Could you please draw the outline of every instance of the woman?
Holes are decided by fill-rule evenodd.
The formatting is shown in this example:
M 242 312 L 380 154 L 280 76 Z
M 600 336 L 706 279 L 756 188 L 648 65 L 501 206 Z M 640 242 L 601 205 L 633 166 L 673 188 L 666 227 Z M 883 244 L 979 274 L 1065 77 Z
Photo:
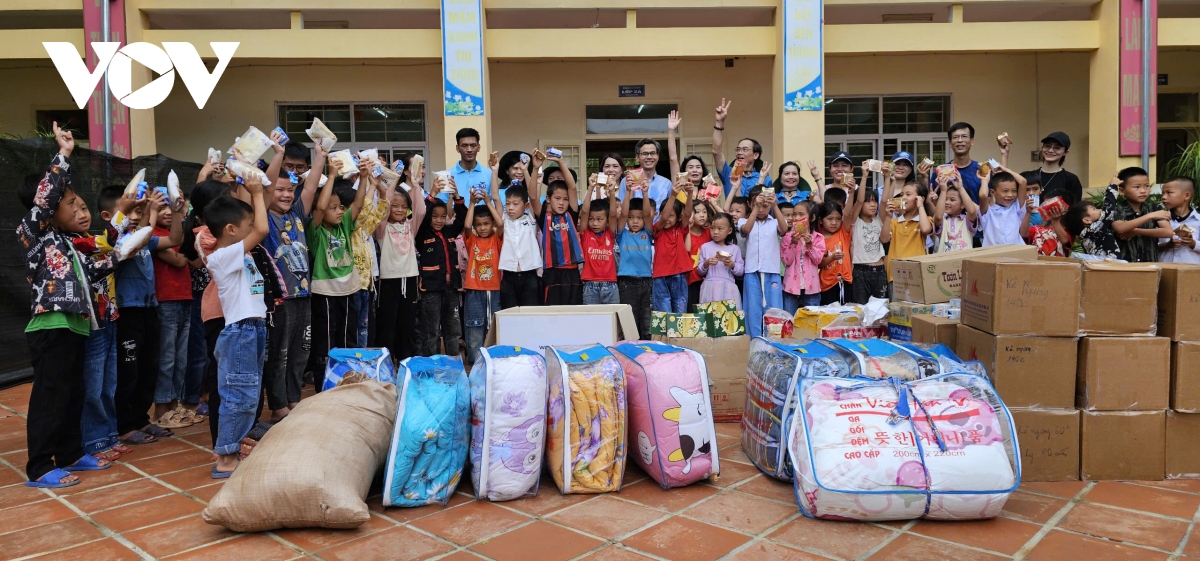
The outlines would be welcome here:
M 1065 132 L 1054 132 L 1043 138 L 1040 151 L 1041 167 L 1026 173 L 1036 173 L 1042 190 L 1041 201 L 1052 197 L 1061 196 L 1070 204 L 1081 201 L 1083 189 L 1078 176 L 1062 168 L 1070 147 L 1070 138 Z M 999 140 L 1002 155 L 1001 164 L 1007 167 L 1007 159 L 1011 143 L 1006 136 Z
M 417 154 L 413 153 L 404 158 L 404 163 L 405 167 L 401 174 L 401 187 L 407 192 L 411 191 L 412 186 L 423 186 L 426 174 L 426 170 L 425 166 L 421 166 L 420 172 L 415 178 L 412 174 L 413 166 L 413 159 Z
M 693 196 L 703 188 L 702 180 L 709 173 L 706 165 L 700 157 L 695 155 L 689 155 L 680 162 L 679 157 L 679 151 L 676 144 L 675 135 L 681 121 L 678 111 L 672 111 L 668 117 L 668 148 L 670 169 L 678 170 L 679 173 L 687 173 L 691 184 Z M 718 208 L 722 208 L 723 190 L 722 195 L 710 202 Z
M 788 161 L 778 167 L 778 174 L 780 190 L 777 194 L 777 199 L 779 203 L 788 202 L 795 205 L 808 199 L 811 193 L 811 189 L 807 182 L 802 178 L 799 165 L 795 162 Z

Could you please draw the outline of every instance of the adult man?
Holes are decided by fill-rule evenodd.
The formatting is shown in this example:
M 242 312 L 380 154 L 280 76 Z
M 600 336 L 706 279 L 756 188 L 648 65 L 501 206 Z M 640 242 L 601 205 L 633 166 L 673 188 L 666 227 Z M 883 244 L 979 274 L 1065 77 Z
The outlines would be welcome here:
M 975 130 L 973 126 L 965 122 L 957 122 L 948 129 L 949 146 L 953 155 L 951 162 L 957 168 L 961 185 L 971 199 L 978 204 L 979 200 L 978 192 L 982 183 L 977 175 L 979 164 L 971 159 L 970 152 L 974 142 Z M 936 181 L 922 177 L 932 185 L 936 184 Z
M 480 148 L 480 135 L 474 128 L 463 128 L 456 132 L 456 143 L 455 150 L 461 157 L 454 167 L 447 170 L 460 198 L 469 201 L 471 189 L 482 189 L 485 193 L 490 192 L 491 178 L 491 171 L 487 166 L 479 165 L 477 158 Z M 450 201 L 447 193 L 439 193 L 438 197 L 445 201 Z
M 1078 176 L 1062 168 L 1071 143 L 1069 136 L 1065 132 L 1057 131 L 1051 133 L 1041 140 L 1041 153 L 1042 163 L 1039 169 L 1030 171 L 1038 175 L 1042 191 L 1041 198 L 1045 200 L 1055 196 L 1062 196 L 1070 205 L 1082 199 L 1083 189 Z M 1011 143 L 1002 141 L 1001 146 L 1002 154 L 1006 156 Z M 1008 165 L 1003 160 L 1001 164 Z
M 656 169 L 660 156 L 660 146 L 658 142 L 650 138 L 644 138 L 635 145 L 635 154 L 643 173 L 644 179 L 643 188 L 647 188 L 649 197 L 659 205 L 670 194 L 672 186 L 671 180 L 656 173 Z M 622 178 L 618 195 L 619 200 L 623 200 L 624 195 L 625 179 Z
M 768 174 L 770 170 L 761 170 L 762 164 L 760 159 L 762 152 L 762 147 L 757 141 L 751 138 L 743 138 L 738 143 L 735 149 L 735 162 L 742 164 L 743 172 L 739 196 L 746 196 L 753 187 L 759 184 L 760 173 Z M 712 148 L 712 152 L 714 159 L 714 165 L 719 171 L 719 175 L 723 183 L 726 197 L 730 196 L 732 166 L 727 162 L 723 153 L 723 140 L 724 124 L 731 102 L 722 97 L 721 104 L 715 109 L 715 119 Z M 763 177 L 762 185 L 768 186 L 772 184 L 770 177 Z

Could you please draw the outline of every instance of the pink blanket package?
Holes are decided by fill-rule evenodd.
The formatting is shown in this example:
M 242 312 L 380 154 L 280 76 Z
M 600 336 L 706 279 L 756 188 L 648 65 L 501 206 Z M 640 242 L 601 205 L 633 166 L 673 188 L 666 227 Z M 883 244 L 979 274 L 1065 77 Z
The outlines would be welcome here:
M 609 349 L 623 367 L 627 384 L 627 407 L 629 422 L 629 441 L 636 444 L 638 450 L 633 459 L 664 489 L 683 486 L 719 476 L 719 465 L 716 436 L 709 391 L 709 381 L 703 356 L 693 350 L 663 343 L 646 341 L 631 342 L 627 341 Z
M 818 377 L 800 380 L 798 407 L 789 418 L 788 449 L 794 468 L 794 485 L 801 513 L 810 518 L 877 521 L 922 518 L 942 520 L 984 519 L 997 516 L 1020 480 L 1020 463 L 1014 425 L 1008 411 L 987 381 L 971 374 L 946 374 L 914 381 Z

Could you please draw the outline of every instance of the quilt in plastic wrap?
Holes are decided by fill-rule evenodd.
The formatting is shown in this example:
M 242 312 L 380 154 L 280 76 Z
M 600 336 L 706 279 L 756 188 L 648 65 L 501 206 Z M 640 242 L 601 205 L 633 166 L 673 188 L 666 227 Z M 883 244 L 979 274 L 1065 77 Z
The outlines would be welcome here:
M 541 354 L 526 348 L 507 346 L 494 346 L 480 349 L 480 360 L 473 366 L 470 376 L 472 417 L 471 448 L 471 476 L 477 498 L 495 501 L 506 501 L 537 494 L 545 440 L 547 377 L 546 362 Z
M 827 342 L 835 346 L 850 352 L 859 364 L 859 372 L 855 375 L 872 379 L 895 378 L 903 380 L 915 380 L 921 377 L 921 369 L 916 358 L 894 343 L 880 339 L 853 340 L 845 339 L 832 339 Z
M 348 373 L 357 372 L 364 374 L 367 378 L 388 384 L 396 384 L 396 370 L 389 352 L 386 348 L 334 348 L 329 351 L 322 391 L 328 391 L 334 388 Z
M 923 377 L 962 372 L 973 374 L 991 381 L 982 363 L 976 360 L 970 361 L 963 361 L 946 345 L 939 343 L 927 343 L 903 342 L 898 345 L 916 358 Z
M 548 437 L 545 456 L 553 478 L 563 494 L 580 493 L 605 493 L 619 490 L 622 482 L 626 452 L 626 384 L 623 369 L 614 356 L 602 345 L 547 347 L 546 352 L 548 375 Z

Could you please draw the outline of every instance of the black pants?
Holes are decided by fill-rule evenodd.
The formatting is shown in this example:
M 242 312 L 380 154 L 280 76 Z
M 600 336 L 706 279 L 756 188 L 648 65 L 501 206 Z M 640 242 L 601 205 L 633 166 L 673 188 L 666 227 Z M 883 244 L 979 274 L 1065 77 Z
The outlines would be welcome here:
M 286 300 L 274 310 L 268 330 L 267 355 L 263 371 L 264 375 L 263 385 L 270 410 L 279 410 L 288 407 L 288 403 L 298 403 L 301 398 L 304 370 L 307 364 L 309 354 L 311 326 L 310 298 L 295 298 Z
M 888 298 L 888 292 L 887 269 L 886 265 L 877 265 L 855 264 L 853 268 L 853 302 L 860 304 L 867 304 L 870 297 L 883 298 Z
M 221 398 L 217 385 L 218 367 L 214 352 L 218 337 L 225 326 L 224 318 L 214 318 L 203 323 L 204 327 L 208 359 L 208 368 L 205 373 L 203 386 L 208 394 L 209 420 L 210 436 L 215 448 L 218 436 Z M 255 419 L 261 418 L 265 401 L 260 397 L 255 415 Z
M 700 296 L 700 288 L 703 281 L 699 281 L 688 284 L 688 295 L 687 310 L 694 310 L 696 305 L 699 304 Z
M 35 481 L 57 467 L 62 468 L 72 465 L 84 455 L 81 440 L 81 418 L 84 396 L 83 378 L 85 337 L 66 329 L 47 329 L 26 333 L 34 376 L 29 403 L 26 428 L 28 456 L 25 472 L 31 481 Z
M 582 282 L 579 269 L 573 266 L 568 268 L 548 268 L 543 271 L 542 284 L 543 304 L 548 305 L 582 305 Z
M 309 361 L 314 377 L 315 391 L 321 391 L 323 385 L 325 368 L 329 350 L 333 348 L 347 348 L 354 347 L 356 326 L 350 315 L 349 304 L 350 296 L 326 296 L 313 294 L 311 315 L 312 321 L 312 345 Z
M 501 280 L 500 297 L 501 310 L 520 306 L 536 306 L 542 304 L 539 292 L 539 279 L 535 270 L 521 272 L 503 271 Z
M 388 349 L 395 365 L 401 360 L 417 355 L 415 349 L 417 320 L 419 300 L 418 277 L 381 279 L 378 292 L 379 298 L 377 329 L 377 344 Z
M 617 278 L 620 303 L 629 305 L 632 309 L 638 331 L 638 338 L 645 340 L 650 339 L 650 329 L 652 305 L 652 277 L 638 277 L 622 276 Z
M 438 342 L 440 338 L 444 342 L 445 354 L 454 357 L 460 356 L 459 340 L 461 336 L 461 299 L 458 290 L 449 288 L 439 291 L 425 291 L 420 294 L 416 352 L 422 356 L 431 356 L 439 353 Z
M 853 283 L 842 281 L 840 286 L 836 284 L 829 289 L 821 292 L 821 305 L 836 304 L 844 304 L 852 301 L 853 295 Z
M 118 434 L 124 434 L 146 427 L 151 421 L 148 412 L 154 401 L 154 393 L 159 370 L 159 320 L 156 308 L 127 307 L 120 309 L 117 321 L 118 348 L 117 381 L 115 400 Z

